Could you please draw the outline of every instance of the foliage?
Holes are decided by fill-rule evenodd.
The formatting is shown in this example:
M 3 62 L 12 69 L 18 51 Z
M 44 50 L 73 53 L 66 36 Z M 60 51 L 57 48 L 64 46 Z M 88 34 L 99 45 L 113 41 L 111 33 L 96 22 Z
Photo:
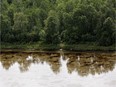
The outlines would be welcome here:
M 89 42 L 93 42 L 98 45 L 107 46 L 113 45 L 116 41 L 115 36 L 116 38 L 116 26 L 115 28 L 116 19 L 115 14 L 116 16 L 116 10 L 115 6 L 116 4 L 116 0 L 1 0 L 1 9 L 0 18 L 1 18 L 0 22 L 1 26 L 0 29 L 1 33 L 1 41 L 7 43 L 16 43 L 14 42 L 20 43 L 41 42 L 48 44 L 58 44 L 62 43 L 69 44 L 76 44 Z

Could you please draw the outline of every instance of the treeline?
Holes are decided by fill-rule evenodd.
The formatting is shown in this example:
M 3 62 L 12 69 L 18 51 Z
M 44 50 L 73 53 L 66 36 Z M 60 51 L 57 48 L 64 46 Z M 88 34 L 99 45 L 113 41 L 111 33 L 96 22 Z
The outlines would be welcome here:
M 21 43 L 40 42 L 48 44 L 60 44 L 58 43 L 72 44 L 85 43 L 90 42 L 94 43 L 98 45 L 107 46 L 115 44 L 116 29 L 115 27 L 116 19 L 115 14 L 116 16 L 116 9 L 115 4 L 116 6 L 116 1 L 114 0 L 1 0 L 1 10 L 0 14 L 1 18 L 1 29 L 0 27 L 1 35 L 1 42 L 12 43 L 17 43 L 15 42 Z

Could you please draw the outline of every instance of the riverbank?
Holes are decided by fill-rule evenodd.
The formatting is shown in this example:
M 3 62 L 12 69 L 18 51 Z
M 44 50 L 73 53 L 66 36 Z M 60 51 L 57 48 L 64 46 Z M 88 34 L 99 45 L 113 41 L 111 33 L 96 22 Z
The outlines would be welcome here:
M 13 49 L 11 50 L 15 49 L 13 50 L 17 49 L 15 50 L 23 50 L 38 51 L 57 51 L 61 49 L 63 49 L 65 51 L 116 51 L 116 46 L 115 45 L 109 46 L 105 47 L 107 46 L 99 46 L 92 44 L 82 44 L 72 45 L 60 44 L 56 45 L 50 44 L 44 44 L 36 43 L 22 44 L 15 44 L 17 43 L 13 44 L 5 43 L 3 44 L 2 42 L 1 46 L 1 50 Z

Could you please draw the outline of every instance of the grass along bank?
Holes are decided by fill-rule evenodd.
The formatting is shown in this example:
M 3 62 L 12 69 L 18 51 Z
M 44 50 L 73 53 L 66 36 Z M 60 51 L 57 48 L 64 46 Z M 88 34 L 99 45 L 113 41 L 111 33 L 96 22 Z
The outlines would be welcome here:
M 71 45 L 63 44 L 53 45 L 55 44 L 49 44 L 35 43 L 22 44 L 16 43 L 12 44 L 8 43 L 1 43 L 1 50 L 13 49 L 22 50 L 31 50 L 46 51 L 56 51 L 60 49 L 62 49 L 68 51 L 116 51 L 116 46 L 115 45 L 109 46 L 105 47 L 107 46 L 100 46 L 93 44 L 75 44 Z

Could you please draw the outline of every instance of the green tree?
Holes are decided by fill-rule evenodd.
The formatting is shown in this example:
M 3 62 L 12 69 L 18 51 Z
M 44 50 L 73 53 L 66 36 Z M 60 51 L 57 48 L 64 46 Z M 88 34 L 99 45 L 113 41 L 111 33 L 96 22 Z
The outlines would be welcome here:
M 113 44 L 112 40 L 113 28 L 113 22 L 112 18 L 109 17 L 104 21 L 102 30 L 101 31 L 101 35 L 99 32 L 99 36 L 100 34 L 101 36 L 99 40 L 99 44 L 102 45 L 108 46 Z
M 14 16 L 14 24 L 12 30 L 15 37 L 15 40 L 13 41 L 21 41 L 19 42 L 23 41 L 25 40 L 23 40 L 27 31 L 28 21 L 27 17 L 24 13 L 20 12 L 19 13 L 15 13 Z
M 49 13 L 48 17 L 45 22 L 45 34 L 46 32 L 45 42 L 49 44 L 56 44 L 60 42 L 59 33 L 59 19 L 57 13 L 55 11 L 51 10 Z

